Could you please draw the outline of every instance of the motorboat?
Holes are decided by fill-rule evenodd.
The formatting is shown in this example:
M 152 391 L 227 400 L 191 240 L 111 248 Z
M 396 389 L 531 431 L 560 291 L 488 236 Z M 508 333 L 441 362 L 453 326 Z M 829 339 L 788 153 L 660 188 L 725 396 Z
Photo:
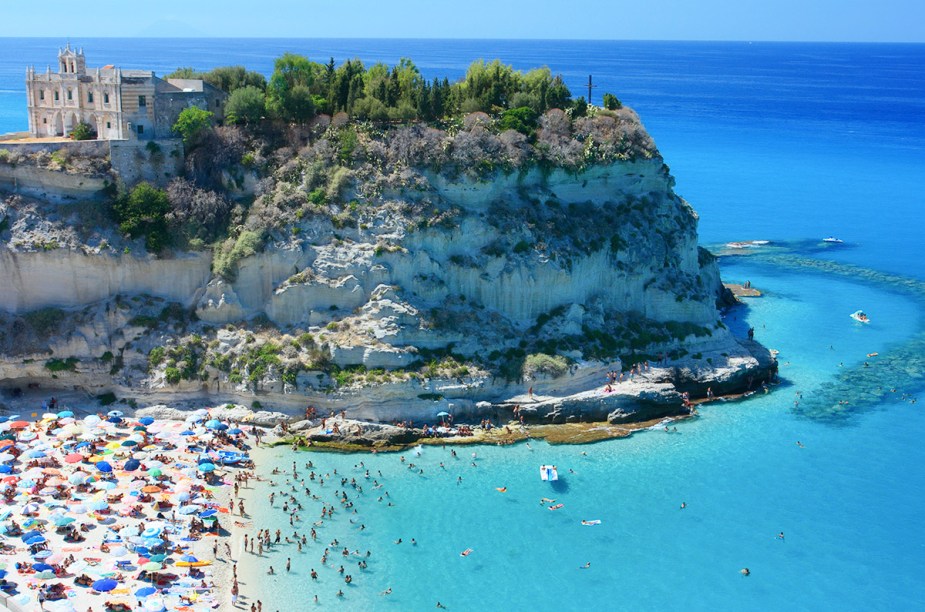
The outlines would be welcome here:
M 857 310 L 857 311 L 849 315 L 850 317 L 859 322 L 864 323 L 869 323 L 870 319 L 868 315 L 861 310 Z
M 558 481 L 557 467 L 553 465 L 542 465 L 540 468 L 540 473 L 542 481 Z
M 828 243 L 842 244 L 843 240 L 840 239 L 832 236 L 830 236 L 825 238 L 821 241 Z

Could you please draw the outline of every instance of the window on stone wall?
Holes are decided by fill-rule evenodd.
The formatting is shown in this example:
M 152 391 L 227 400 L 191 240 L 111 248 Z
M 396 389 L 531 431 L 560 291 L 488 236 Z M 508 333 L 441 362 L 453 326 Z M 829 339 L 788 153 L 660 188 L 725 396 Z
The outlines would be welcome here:
M 109 104 L 109 95 L 108 93 L 104 93 L 103 96 L 103 100 L 104 104 Z
M 138 98 L 138 106 L 141 107 L 146 107 L 146 96 L 144 95 L 139 95 Z
M 54 93 L 54 99 L 55 101 L 59 101 L 59 92 L 56 90 Z
M 73 99 L 73 91 L 70 89 L 68 89 L 67 94 L 67 98 L 69 101 Z
M 137 125 L 137 133 L 140 135 L 144 133 L 144 125 L 139 125 L 141 124 Z
M 88 100 L 87 100 L 89 104 L 91 104 L 95 101 L 94 100 L 93 92 L 88 92 L 87 96 Z
M 47 118 L 43 118 L 43 124 L 47 124 Z
M 39 99 L 44 101 L 45 97 L 45 92 L 44 90 L 40 90 L 40 92 Z
M 109 129 L 111 128 L 111 122 L 106 122 L 106 128 Z

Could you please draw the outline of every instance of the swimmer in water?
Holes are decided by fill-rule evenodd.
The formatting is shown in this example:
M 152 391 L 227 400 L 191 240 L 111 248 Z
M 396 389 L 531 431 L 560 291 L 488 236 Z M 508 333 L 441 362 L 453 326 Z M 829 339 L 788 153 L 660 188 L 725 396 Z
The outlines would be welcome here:
M 783 540 L 785 539 L 784 532 L 781 531 L 777 536 L 777 537 L 779 540 Z
M 682 502 L 680 506 L 680 509 L 685 509 L 686 507 L 686 502 Z
M 748 567 L 741 569 L 740 572 L 743 576 L 750 576 L 750 571 Z
M 796 444 L 799 448 L 805 448 L 801 441 L 797 441 Z
M 579 569 L 589 569 L 591 565 L 590 562 L 585 562 L 587 563 L 579 567 Z

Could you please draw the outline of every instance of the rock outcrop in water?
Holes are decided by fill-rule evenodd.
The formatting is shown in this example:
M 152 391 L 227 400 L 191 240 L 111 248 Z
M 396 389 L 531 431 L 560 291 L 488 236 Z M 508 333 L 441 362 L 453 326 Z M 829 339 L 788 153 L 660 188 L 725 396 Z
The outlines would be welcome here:
M 536 421 L 607 420 L 613 422 L 675 414 L 682 410 L 682 393 L 740 393 L 766 379 L 776 366 L 763 346 L 735 339 L 721 322 L 716 303 L 723 293 L 715 258 L 697 245 L 697 215 L 674 191 L 670 172 L 632 111 L 626 108 L 572 121 L 559 110 L 545 114 L 534 143 L 512 129 L 499 133 L 487 116 L 471 116 L 458 128 L 443 130 L 416 125 L 382 130 L 321 118 L 306 133 L 288 134 L 288 144 L 225 127 L 215 133 L 226 165 L 209 170 L 224 185 L 220 191 L 191 188 L 185 192 L 223 208 L 228 223 L 211 251 L 178 229 L 175 249 L 157 256 L 119 232 L 107 218 L 105 201 L 58 202 L 8 196 L 0 207 L 0 352 L 0 378 L 6 388 L 34 386 L 73 388 L 150 403 L 249 401 L 297 411 L 309 404 L 375 420 L 432 419 L 440 409 L 473 420 L 522 403 L 524 419 Z M 642 382 L 618 383 L 605 393 L 606 374 L 648 361 L 663 364 Z M 172 186 L 173 219 L 195 224 L 198 213 L 179 209 Z M 190 176 L 201 170 L 203 151 L 189 156 Z M 515 401 L 531 387 L 535 397 Z

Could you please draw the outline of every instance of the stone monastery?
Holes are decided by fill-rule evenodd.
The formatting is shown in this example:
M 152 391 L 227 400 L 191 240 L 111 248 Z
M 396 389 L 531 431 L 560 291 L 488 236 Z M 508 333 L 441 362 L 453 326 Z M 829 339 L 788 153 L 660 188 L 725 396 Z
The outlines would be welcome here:
M 43 75 L 31 67 L 27 69 L 26 80 L 29 131 L 33 137 L 67 136 L 79 122 L 87 123 L 98 139 L 110 140 L 166 138 L 172 136 L 172 127 L 183 109 L 194 105 L 213 112 L 218 121 L 222 119 L 226 93 L 199 79 L 161 79 L 149 70 L 125 70 L 109 65 L 87 71 L 83 50 L 72 50 L 69 43 L 58 54 L 58 73 L 52 73 L 50 66 Z

